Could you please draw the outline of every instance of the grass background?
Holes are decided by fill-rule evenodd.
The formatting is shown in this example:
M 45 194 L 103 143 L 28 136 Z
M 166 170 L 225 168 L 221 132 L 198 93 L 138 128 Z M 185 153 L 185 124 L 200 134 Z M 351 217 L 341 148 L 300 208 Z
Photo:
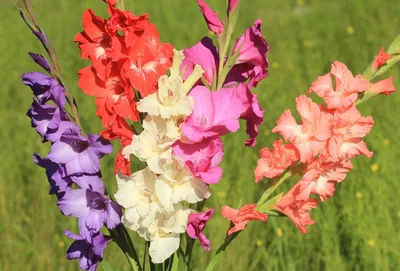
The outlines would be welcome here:
M 338 186 L 335 196 L 311 212 L 316 222 L 304 237 L 287 218 L 272 218 L 266 223 L 251 223 L 226 252 L 217 270 L 396 270 L 400 265 L 399 155 L 400 92 L 388 97 L 377 97 L 360 107 L 361 113 L 373 116 L 376 124 L 366 140 L 369 147 L 376 154 L 370 159 L 360 157 L 354 160 L 355 167 L 344 182 Z M 400 6 L 397 0 L 376 1 L 372 0 L 287 0 L 283 1 L 269 0 L 242 1 L 241 13 L 235 33 L 236 37 L 257 18 L 263 18 L 263 32 L 270 45 L 270 75 L 257 89 L 262 107 L 266 109 L 265 123 L 262 127 L 257 146 L 253 149 L 244 148 L 245 130 L 225 137 L 226 151 L 223 164 L 224 176 L 219 184 L 212 186 L 213 196 L 206 205 L 218 208 L 223 205 L 236 205 L 242 196 L 244 203 L 254 203 L 263 191 L 263 183 L 255 184 L 252 172 L 256 164 L 259 149 L 270 144 L 278 137 L 269 132 L 285 108 L 295 109 L 295 97 L 306 92 L 317 76 L 327 73 L 333 60 L 341 60 L 355 73 L 362 73 L 381 46 L 387 47 L 400 30 Z M 28 52 L 43 52 L 38 41 L 32 36 L 9 1 L 0 1 L 0 53 L 0 77 L 1 87 L 0 110 L 0 247 L 0 270 L 78 270 L 77 263 L 65 260 L 65 252 L 71 241 L 62 235 L 64 229 L 77 230 L 76 219 L 61 215 L 57 209 L 55 197 L 48 196 L 48 184 L 43 170 L 32 163 L 32 152 L 38 152 L 45 155 L 50 146 L 40 144 L 40 138 L 30 127 L 30 122 L 25 113 L 31 102 L 31 90 L 21 84 L 20 73 L 41 70 L 29 59 Z M 95 118 L 94 98 L 83 95 L 77 86 L 77 71 L 89 63 L 80 59 L 80 54 L 72 39 L 81 29 L 81 15 L 85 9 L 91 8 L 101 15 L 106 16 L 106 6 L 99 0 L 32 0 L 37 18 L 56 48 L 64 79 L 77 97 L 83 122 L 87 131 L 97 133 L 101 128 L 100 121 Z M 199 41 L 208 31 L 194 0 L 127 0 L 128 7 L 136 13 L 149 12 L 151 21 L 158 27 L 162 40 L 170 42 L 179 49 L 191 46 Z M 208 225 L 206 232 L 212 241 L 214 253 L 223 239 L 228 224 L 218 213 Z M 125 260 L 116 245 L 112 244 L 106 249 L 106 258 L 117 270 L 128 270 Z M 110 155 L 102 161 L 104 179 L 111 192 L 115 194 L 115 182 L 112 171 L 114 155 Z M 212 253 L 204 253 L 197 242 L 192 270 L 203 270 Z M 389 73 L 395 76 L 395 86 L 400 89 L 400 70 L 398 66 Z M 213 8 L 223 13 L 223 0 L 209 0 Z M 144 243 L 133 234 L 136 245 L 141 251 Z M 292 184 L 286 183 L 286 189 Z

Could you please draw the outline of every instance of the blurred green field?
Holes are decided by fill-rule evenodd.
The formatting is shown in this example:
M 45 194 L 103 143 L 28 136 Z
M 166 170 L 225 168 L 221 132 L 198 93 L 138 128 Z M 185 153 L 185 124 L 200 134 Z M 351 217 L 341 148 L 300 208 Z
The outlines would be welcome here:
M 251 223 L 226 252 L 217 270 L 398 270 L 400 263 L 400 201 L 399 162 L 400 92 L 388 97 L 377 97 L 359 107 L 364 115 L 372 114 L 376 125 L 365 140 L 375 155 L 370 159 L 361 157 L 354 160 L 355 167 L 344 182 L 338 186 L 335 196 L 311 212 L 316 222 L 304 237 L 289 220 L 284 218 L 272 218 L 266 223 Z M 334 60 L 343 61 L 355 73 L 362 73 L 381 46 L 387 47 L 400 30 L 400 6 L 397 0 L 376 1 L 372 0 L 294 0 L 276 1 L 256 0 L 242 1 L 241 14 L 236 31 L 237 36 L 257 18 L 263 18 L 263 32 L 270 45 L 270 77 L 257 87 L 262 107 L 266 109 L 265 120 L 255 149 L 244 148 L 245 133 L 243 128 L 239 133 L 225 137 L 226 148 L 223 166 L 225 170 L 223 179 L 218 185 L 212 186 L 213 195 L 206 206 L 220 208 L 223 204 L 234 205 L 243 197 L 243 203 L 254 203 L 263 191 L 264 182 L 255 185 L 253 174 L 260 148 L 270 145 L 278 137 L 269 132 L 285 108 L 295 109 L 295 97 L 306 92 L 316 77 L 326 73 Z M 22 85 L 20 73 L 40 70 L 30 59 L 27 52 L 44 52 L 22 21 L 12 4 L 1 1 L 0 5 L 1 63 L 0 133 L 2 139 L 0 146 L 0 270 L 78 270 L 77 262 L 65 261 L 65 252 L 71 242 L 63 234 L 64 229 L 77 230 L 76 219 L 60 215 L 54 197 L 48 195 L 48 185 L 44 171 L 32 163 L 32 152 L 46 153 L 50 145 L 42 145 L 25 114 L 31 102 L 31 91 Z M 32 0 L 37 18 L 56 48 L 64 79 L 77 98 L 83 123 L 87 131 L 98 133 L 102 127 L 95 117 L 94 99 L 85 95 L 77 88 L 77 71 L 89 63 L 80 59 L 80 53 L 72 39 L 81 29 L 81 15 L 85 9 L 92 8 L 99 14 L 105 16 L 107 7 L 99 0 Z M 194 0 L 126 0 L 128 7 L 136 13 L 149 12 L 150 18 L 158 27 L 162 40 L 171 42 L 178 50 L 192 45 L 209 33 Z M 214 253 L 223 239 L 228 224 L 218 213 L 209 224 L 206 231 L 212 242 Z M 118 270 L 127 270 L 125 259 L 116 245 L 111 244 L 106 251 L 106 259 Z M 112 194 L 116 191 L 112 167 L 114 156 L 110 155 L 101 161 L 104 179 Z M 192 270 L 203 270 L 212 253 L 204 253 L 197 242 Z M 395 76 L 395 85 L 400 90 L 400 70 L 397 66 L 390 74 Z M 208 0 L 213 7 L 223 11 L 224 0 Z M 144 243 L 132 234 L 137 247 L 142 250 Z

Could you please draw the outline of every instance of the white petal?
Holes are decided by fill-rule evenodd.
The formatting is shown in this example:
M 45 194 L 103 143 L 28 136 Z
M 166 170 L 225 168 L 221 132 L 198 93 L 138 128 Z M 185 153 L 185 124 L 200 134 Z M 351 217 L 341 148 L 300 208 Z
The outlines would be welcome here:
M 157 264 L 158 263 L 162 263 L 172 255 L 179 248 L 180 242 L 180 238 L 178 234 L 171 234 L 164 237 L 158 237 L 150 242 L 149 253 L 151 257 L 152 262 Z

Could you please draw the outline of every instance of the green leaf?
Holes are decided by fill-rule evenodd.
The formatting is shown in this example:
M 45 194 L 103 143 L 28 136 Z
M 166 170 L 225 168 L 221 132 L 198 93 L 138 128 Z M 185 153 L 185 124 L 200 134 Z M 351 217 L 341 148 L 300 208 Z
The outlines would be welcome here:
M 102 267 L 104 271 L 115 271 L 112 267 L 111 265 L 107 260 L 103 259 L 101 263 Z
M 282 197 L 284 193 L 283 192 L 279 194 L 270 199 L 263 204 L 259 209 L 260 212 L 266 212 L 272 210 L 276 205 Z

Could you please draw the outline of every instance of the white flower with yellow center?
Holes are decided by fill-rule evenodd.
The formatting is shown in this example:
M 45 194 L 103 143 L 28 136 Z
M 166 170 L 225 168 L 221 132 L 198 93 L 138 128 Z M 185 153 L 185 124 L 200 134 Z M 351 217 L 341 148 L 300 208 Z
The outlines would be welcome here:
M 154 173 L 161 174 L 163 173 L 162 164 L 167 160 L 171 159 L 172 152 L 170 146 L 181 137 L 181 133 L 176 121 L 172 120 L 166 120 L 159 117 L 149 116 L 149 114 L 143 122 L 143 131 L 140 135 L 133 137 L 131 144 L 124 148 L 122 153 L 126 159 L 129 159 L 132 153 L 142 161 L 146 162 L 149 167 Z
M 184 83 L 180 75 L 179 68 L 184 58 L 183 52 L 181 51 L 174 50 L 174 55 L 173 64 L 170 69 L 170 76 L 165 75 L 160 77 L 158 81 L 158 91 L 144 98 L 137 103 L 137 108 L 140 112 L 144 112 L 154 116 L 160 116 L 165 119 L 169 119 L 173 116 L 188 116 L 192 113 L 194 104 L 193 97 L 187 95 L 187 94 L 193 86 L 200 78 L 204 72 L 198 64 L 192 73 Z

